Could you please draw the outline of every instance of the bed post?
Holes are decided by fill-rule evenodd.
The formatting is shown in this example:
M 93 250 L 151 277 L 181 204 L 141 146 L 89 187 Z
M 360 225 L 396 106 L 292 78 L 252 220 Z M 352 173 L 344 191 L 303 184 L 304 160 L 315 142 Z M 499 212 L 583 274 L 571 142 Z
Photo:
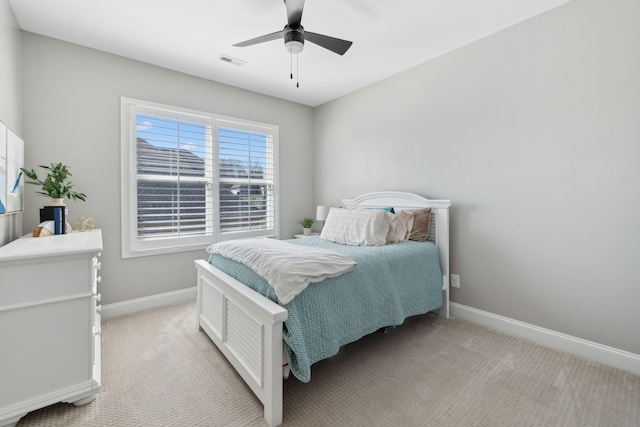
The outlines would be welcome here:
M 282 364 L 282 323 L 275 323 L 272 328 L 266 328 L 265 342 L 271 343 L 267 345 L 268 349 L 265 353 L 265 368 L 264 372 L 265 378 L 265 388 L 266 390 L 264 403 L 264 418 L 271 427 L 276 426 L 281 424 L 283 419 L 283 393 Z
M 448 205 L 445 207 L 440 207 L 435 209 L 436 219 L 436 239 L 435 243 L 437 246 L 439 251 L 441 268 L 443 276 L 443 303 L 439 311 L 439 315 L 445 318 L 449 318 L 450 286 L 449 244 L 449 218 Z

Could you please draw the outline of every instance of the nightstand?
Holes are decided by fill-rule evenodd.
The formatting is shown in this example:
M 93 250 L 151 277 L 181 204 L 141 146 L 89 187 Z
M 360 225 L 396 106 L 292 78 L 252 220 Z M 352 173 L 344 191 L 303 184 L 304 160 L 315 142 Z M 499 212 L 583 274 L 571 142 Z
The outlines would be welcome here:
M 311 233 L 307 235 L 303 234 L 295 234 L 295 238 L 304 238 L 309 237 L 318 236 L 321 234 L 319 233 Z

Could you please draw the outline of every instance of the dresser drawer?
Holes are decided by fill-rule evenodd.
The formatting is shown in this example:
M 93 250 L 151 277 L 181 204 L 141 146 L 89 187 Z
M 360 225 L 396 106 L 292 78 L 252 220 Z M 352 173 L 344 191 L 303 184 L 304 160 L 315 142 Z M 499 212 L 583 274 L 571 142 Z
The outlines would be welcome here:
M 0 349 L 0 407 L 13 404 L 35 396 L 42 396 L 53 390 L 91 381 L 89 367 L 92 361 L 88 350 L 93 344 L 93 338 L 89 315 L 90 315 L 91 297 L 81 297 L 74 299 L 13 310 L 0 311 L 0 335 L 2 342 Z
M 91 282 L 92 272 L 91 259 L 85 255 L 70 255 L 65 256 L 13 261 L 8 265 L 3 265 L 1 270 L 2 274 L 2 282 L 0 286 L 0 310 L 6 309 L 25 304 L 35 304 L 81 294 L 91 294 L 92 288 Z

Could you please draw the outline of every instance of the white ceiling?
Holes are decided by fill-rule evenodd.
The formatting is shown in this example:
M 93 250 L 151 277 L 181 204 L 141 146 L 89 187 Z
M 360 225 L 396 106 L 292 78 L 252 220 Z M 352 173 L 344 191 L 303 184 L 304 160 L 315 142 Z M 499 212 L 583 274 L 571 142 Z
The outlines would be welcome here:
M 9 0 L 20 27 L 24 30 L 130 58 L 234 86 L 311 106 L 317 106 L 434 58 L 565 3 L 569 0 L 324 0 L 307 0 L 301 22 L 306 30 L 352 41 L 354 45 L 343 57 L 307 42 L 299 58 L 299 89 L 295 83 L 295 55 L 293 59 L 294 81 L 290 80 L 291 57 L 280 40 L 243 48 L 233 47 L 235 43 L 280 30 L 286 25 L 286 10 L 282 0 Z M 222 54 L 247 62 L 241 67 L 218 60 Z

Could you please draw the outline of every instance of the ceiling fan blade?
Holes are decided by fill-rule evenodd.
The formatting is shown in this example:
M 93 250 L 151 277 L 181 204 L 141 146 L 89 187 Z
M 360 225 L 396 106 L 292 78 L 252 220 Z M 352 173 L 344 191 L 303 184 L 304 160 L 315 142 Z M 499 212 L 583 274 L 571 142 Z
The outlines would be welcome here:
M 305 31 L 305 40 L 313 43 L 331 51 L 337 54 L 342 55 L 350 48 L 353 43 L 345 40 L 307 31 Z
M 284 34 L 283 30 L 265 35 L 232 45 L 235 47 L 245 47 L 274 40 L 278 39 L 283 38 Z
M 305 0 L 284 0 L 286 6 L 288 27 L 292 28 L 296 28 L 300 27 Z

